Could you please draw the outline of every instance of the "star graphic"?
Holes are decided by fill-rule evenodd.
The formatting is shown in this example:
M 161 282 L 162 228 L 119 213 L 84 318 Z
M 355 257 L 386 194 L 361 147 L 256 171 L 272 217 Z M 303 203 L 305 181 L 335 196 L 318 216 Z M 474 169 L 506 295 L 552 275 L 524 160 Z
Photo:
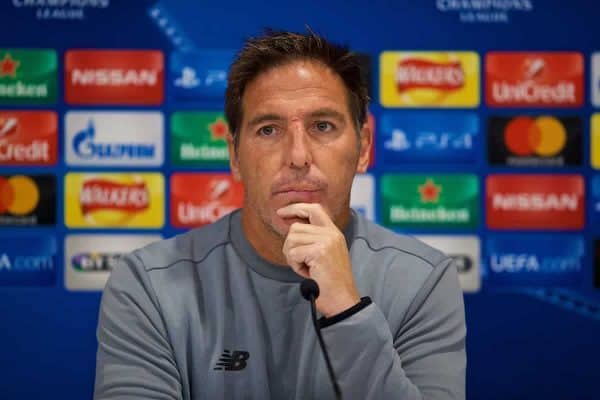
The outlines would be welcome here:
M 228 128 L 227 124 L 222 118 L 218 118 L 214 123 L 209 124 L 209 129 L 211 133 L 212 139 L 213 140 L 221 140 L 219 139 L 225 140 L 226 137 L 228 133 Z
M 0 61 L 0 77 L 7 76 L 16 77 L 16 72 L 20 64 L 20 62 L 16 60 L 13 60 L 10 54 L 6 52 L 4 59 Z
M 418 186 L 418 190 L 421 196 L 421 201 L 424 203 L 437 203 L 439 200 L 439 196 L 442 191 L 442 187 L 434 183 L 433 179 L 428 178 L 424 184 Z

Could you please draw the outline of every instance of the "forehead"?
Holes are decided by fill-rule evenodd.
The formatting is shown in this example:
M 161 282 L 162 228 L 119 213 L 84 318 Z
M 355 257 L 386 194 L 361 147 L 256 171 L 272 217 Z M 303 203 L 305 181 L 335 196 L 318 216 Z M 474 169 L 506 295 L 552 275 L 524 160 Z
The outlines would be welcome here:
M 243 120 L 245 121 L 256 114 L 265 113 L 300 114 L 304 112 L 310 112 L 317 108 L 329 107 L 349 116 L 346 88 L 341 78 L 332 70 L 319 62 L 307 60 L 298 60 L 280 66 L 274 67 L 260 74 L 246 86 L 242 100 Z

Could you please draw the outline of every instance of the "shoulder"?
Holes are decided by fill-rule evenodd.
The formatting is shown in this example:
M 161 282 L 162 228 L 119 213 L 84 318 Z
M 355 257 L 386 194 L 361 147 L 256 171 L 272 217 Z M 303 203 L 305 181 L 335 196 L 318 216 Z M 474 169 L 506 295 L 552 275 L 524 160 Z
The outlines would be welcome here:
M 200 263 L 204 260 L 212 253 L 230 242 L 229 236 L 230 214 L 211 224 L 197 228 L 171 238 L 155 242 L 132 252 L 129 256 L 140 263 L 147 272 L 175 268 L 180 264 L 187 262 L 196 264 Z
M 366 256 L 375 257 L 384 260 L 393 260 L 395 259 L 410 260 L 412 264 L 428 273 L 434 268 L 448 259 L 447 255 L 440 251 L 411 236 L 394 232 L 374 223 L 359 215 L 356 215 L 354 221 L 354 236 L 353 247 L 360 249 L 360 253 Z
M 367 220 L 361 215 L 354 219 L 355 229 L 351 250 L 352 263 L 359 290 L 372 298 L 387 318 L 393 332 L 397 332 L 406 316 L 415 312 L 428 296 L 441 296 L 443 301 L 456 301 L 460 290 L 448 290 L 435 287 L 444 275 L 458 288 L 457 276 L 450 258 L 442 252 L 411 236 L 396 233 Z

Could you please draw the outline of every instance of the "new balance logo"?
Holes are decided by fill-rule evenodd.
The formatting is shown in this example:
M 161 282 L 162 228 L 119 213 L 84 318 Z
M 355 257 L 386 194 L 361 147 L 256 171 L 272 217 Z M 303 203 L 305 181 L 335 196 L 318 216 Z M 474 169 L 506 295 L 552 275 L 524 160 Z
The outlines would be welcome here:
M 244 351 L 233 351 L 233 353 L 229 350 L 225 349 L 221 357 L 213 370 L 237 371 L 245 369 L 247 364 L 246 362 L 250 356 L 248 352 Z

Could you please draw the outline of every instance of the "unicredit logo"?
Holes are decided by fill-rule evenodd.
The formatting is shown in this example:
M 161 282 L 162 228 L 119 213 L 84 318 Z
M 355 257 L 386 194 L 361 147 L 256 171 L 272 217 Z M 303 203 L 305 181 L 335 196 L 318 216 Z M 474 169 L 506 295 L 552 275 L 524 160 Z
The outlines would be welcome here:
M 443 63 L 419 59 L 407 59 L 399 62 L 396 74 L 396 82 L 398 91 L 405 91 L 410 89 L 423 88 L 429 88 L 447 91 L 459 89 L 464 85 L 464 71 L 459 61 Z
M 96 133 L 94 121 L 90 120 L 86 129 L 82 130 L 75 135 L 72 145 L 76 155 L 85 159 L 97 158 L 102 159 L 120 159 L 124 158 L 133 159 L 150 159 L 154 157 L 156 146 L 152 143 L 100 143 L 93 141 Z
M 10 139 L 14 139 L 17 132 L 18 118 L 12 118 L 4 119 L 0 118 L 0 162 L 7 162 L 38 163 L 36 162 L 46 163 L 50 161 L 50 147 L 47 140 L 33 140 L 29 143 L 15 143 Z
M 17 118 L 13 117 L 8 117 L 10 118 L 1 118 L 0 121 L 0 139 L 16 133 L 17 127 L 18 121 L 17 123 Z
M 580 53 L 570 52 L 541 52 L 537 53 L 505 52 L 493 52 L 488 54 L 486 61 L 486 100 L 489 105 L 507 106 L 580 106 L 583 101 L 583 58 Z
M 487 178 L 486 197 L 487 219 L 488 227 L 502 229 L 583 229 L 585 208 L 584 201 L 584 182 L 582 177 L 578 175 L 492 175 Z
M 80 204 L 83 214 L 88 214 L 97 210 L 119 210 L 133 213 L 143 211 L 149 207 L 149 192 L 144 182 L 134 183 L 120 183 L 99 179 L 92 179 L 84 182 L 80 196 Z
M 214 179 L 208 186 L 209 199 L 206 203 L 199 205 L 189 202 L 183 202 L 179 203 L 177 208 L 179 221 L 184 224 L 207 224 L 215 221 L 239 207 L 233 205 L 222 204 L 219 199 L 223 198 L 231 189 L 232 185 L 231 181 L 227 179 Z
M 0 111 L 0 165 L 51 165 L 56 163 L 57 157 L 57 118 L 55 113 L 50 111 Z
M 515 84 L 505 81 L 494 82 L 492 86 L 492 95 L 495 101 L 499 103 L 513 103 L 517 102 L 536 103 L 576 103 L 575 86 L 572 82 L 560 81 L 553 85 L 539 84 L 534 80 L 526 80 Z
M 239 183 L 234 181 L 229 174 L 208 174 L 176 173 L 171 178 L 171 220 L 173 225 L 180 228 L 199 226 L 211 223 L 231 212 L 241 207 L 243 198 L 243 186 Z M 189 187 L 194 187 L 196 191 L 190 191 Z

